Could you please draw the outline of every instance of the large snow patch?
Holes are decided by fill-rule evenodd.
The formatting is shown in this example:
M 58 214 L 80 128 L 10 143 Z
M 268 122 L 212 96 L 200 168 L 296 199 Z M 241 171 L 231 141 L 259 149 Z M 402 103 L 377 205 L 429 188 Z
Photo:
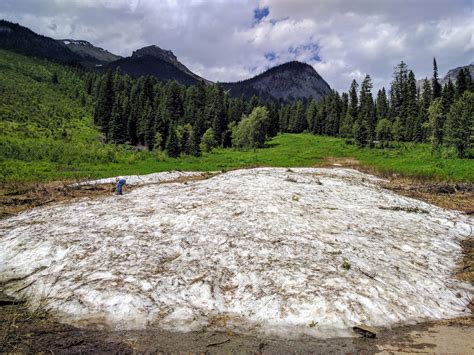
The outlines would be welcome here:
M 152 326 L 184 331 L 208 327 L 250 331 L 278 332 L 286 335 L 306 333 L 317 336 L 347 335 L 352 326 L 361 322 L 376 326 L 387 326 L 423 320 L 454 317 L 466 314 L 472 288 L 454 278 L 453 273 L 462 252 L 459 241 L 471 234 L 472 220 L 463 215 L 395 194 L 378 186 L 377 178 L 347 169 L 292 169 L 263 168 L 228 172 L 206 180 L 183 183 L 154 184 L 138 187 L 125 195 L 81 200 L 34 209 L 0 222 L 0 280 L 8 294 L 28 298 L 33 304 L 42 301 L 67 322 L 98 322 L 121 328 L 140 328 Z

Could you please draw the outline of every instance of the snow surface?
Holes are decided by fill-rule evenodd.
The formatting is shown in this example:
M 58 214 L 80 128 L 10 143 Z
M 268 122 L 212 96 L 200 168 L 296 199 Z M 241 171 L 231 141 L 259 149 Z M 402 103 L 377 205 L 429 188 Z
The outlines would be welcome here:
M 456 317 L 470 313 L 466 306 L 472 296 L 472 287 L 454 278 L 453 273 L 462 252 L 459 241 L 470 235 L 474 222 L 467 216 L 395 194 L 378 186 L 378 178 L 348 169 L 292 169 L 262 168 L 227 172 L 209 179 L 184 183 L 150 184 L 135 188 L 125 195 L 86 199 L 42 207 L 0 221 L 0 279 L 8 294 L 26 297 L 34 304 L 42 300 L 65 321 L 77 324 L 103 324 L 122 329 L 153 327 L 185 331 L 207 328 L 297 336 L 304 334 L 315 336 L 349 336 L 351 326 L 359 323 L 380 326 L 411 323 L 422 320 Z
M 156 183 L 171 182 L 177 179 L 185 177 L 201 176 L 207 174 L 202 172 L 191 172 L 172 171 L 168 172 L 155 173 L 144 175 L 138 175 L 120 176 L 125 179 L 127 185 L 143 185 L 147 184 Z M 104 184 L 115 183 L 116 177 L 107 178 L 101 179 L 82 182 L 78 184 L 74 184 L 72 185 L 83 185 Z

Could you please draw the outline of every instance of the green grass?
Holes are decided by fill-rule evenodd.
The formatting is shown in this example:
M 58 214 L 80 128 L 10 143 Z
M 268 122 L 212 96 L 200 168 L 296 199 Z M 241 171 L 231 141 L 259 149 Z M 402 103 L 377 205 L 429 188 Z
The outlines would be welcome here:
M 319 165 L 328 157 L 347 157 L 358 159 L 363 165 L 373 168 L 380 173 L 389 174 L 396 173 L 400 175 L 434 180 L 474 182 L 474 160 L 447 158 L 432 156 L 429 145 L 408 143 L 399 145 L 391 149 L 358 149 L 338 138 L 316 136 L 308 134 L 284 134 L 276 137 L 269 142 L 266 148 L 253 151 L 239 151 L 232 149 L 218 149 L 199 158 L 187 156 L 176 159 L 170 158 L 161 153 L 134 152 L 124 149 L 120 152 L 113 152 L 114 163 L 98 163 L 64 164 L 45 161 L 24 162 L 10 160 L 2 169 L 6 169 L 6 181 L 42 181 L 86 177 L 98 178 L 119 175 L 142 174 L 172 170 L 195 171 L 222 171 L 239 168 L 261 166 L 288 167 L 310 167 Z
M 286 134 L 277 136 L 267 144 L 267 148 L 254 151 L 239 151 L 231 149 L 218 149 L 199 158 L 186 156 L 178 159 L 167 158 L 162 152 L 137 152 L 129 147 L 101 144 L 99 131 L 92 123 L 92 103 L 90 97 L 84 93 L 84 80 L 72 69 L 43 60 L 33 59 L 0 49 L 0 183 L 47 181 L 80 178 L 99 178 L 119 175 L 142 174 L 171 170 L 204 171 L 218 171 L 257 166 L 292 167 L 308 167 L 320 164 L 328 157 L 352 157 L 382 173 L 397 173 L 402 175 L 429 179 L 472 182 L 474 178 L 474 160 L 462 160 L 451 157 L 433 156 L 428 144 L 400 144 L 392 149 L 358 149 L 338 138 L 315 136 L 308 134 Z M 60 82 L 55 84 L 52 79 L 55 72 Z

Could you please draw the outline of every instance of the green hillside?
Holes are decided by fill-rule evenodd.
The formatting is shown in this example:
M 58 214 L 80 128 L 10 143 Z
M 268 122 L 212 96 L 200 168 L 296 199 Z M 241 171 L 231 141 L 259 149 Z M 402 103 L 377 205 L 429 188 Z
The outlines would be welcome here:
M 38 177 L 61 176 L 61 171 L 67 172 L 65 176 L 71 176 L 80 163 L 104 163 L 114 161 L 116 147 L 101 144 L 99 131 L 92 125 L 92 105 L 88 96 L 84 91 L 84 82 L 77 70 L 43 60 L 30 58 L 0 49 L 0 182 L 34 180 Z

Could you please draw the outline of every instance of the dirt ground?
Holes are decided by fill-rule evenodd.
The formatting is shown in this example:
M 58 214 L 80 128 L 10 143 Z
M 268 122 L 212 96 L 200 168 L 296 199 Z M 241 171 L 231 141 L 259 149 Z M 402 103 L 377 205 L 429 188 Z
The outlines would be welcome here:
M 421 323 L 414 325 L 377 330 L 377 338 L 371 339 L 362 337 L 348 338 L 318 339 L 313 338 L 285 339 L 261 336 L 251 336 L 205 330 L 201 332 L 183 333 L 170 332 L 157 329 L 149 329 L 141 331 L 112 331 L 104 329 L 80 328 L 60 323 L 50 315 L 40 309 L 33 312 L 28 310 L 26 304 L 18 303 L 0 294 L 0 353 L 7 353 L 121 353 L 151 352 L 158 353 L 236 353 L 264 354 L 309 353 L 339 354 L 364 353 L 385 353 L 390 354 L 413 353 L 445 353 L 468 354 L 474 353 L 474 316 L 448 320 Z M 72 199 L 89 197 L 93 198 L 112 193 L 113 185 L 85 185 L 73 187 L 69 181 L 44 184 L 40 186 L 26 185 L 16 185 L 0 186 L 0 218 L 4 218 L 28 209 L 49 203 Z M 402 178 L 398 176 L 383 176 L 386 180 L 382 186 L 403 195 L 423 200 L 442 207 L 459 210 L 467 214 L 474 214 L 474 184 L 451 184 Z M 456 273 L 457 277 L 474 285 L 474 236 L 463 242 L 464 256 Z M 357 161 L 349 159 L 332 159 L 325 162 L 326 166 L 349 167 L 371 173 L 375 173 L 361 166 Z M 474 305 L 471 301 L 470 309 L 474 312 Z M 187 183 L 186 179 L 178 182 Z

